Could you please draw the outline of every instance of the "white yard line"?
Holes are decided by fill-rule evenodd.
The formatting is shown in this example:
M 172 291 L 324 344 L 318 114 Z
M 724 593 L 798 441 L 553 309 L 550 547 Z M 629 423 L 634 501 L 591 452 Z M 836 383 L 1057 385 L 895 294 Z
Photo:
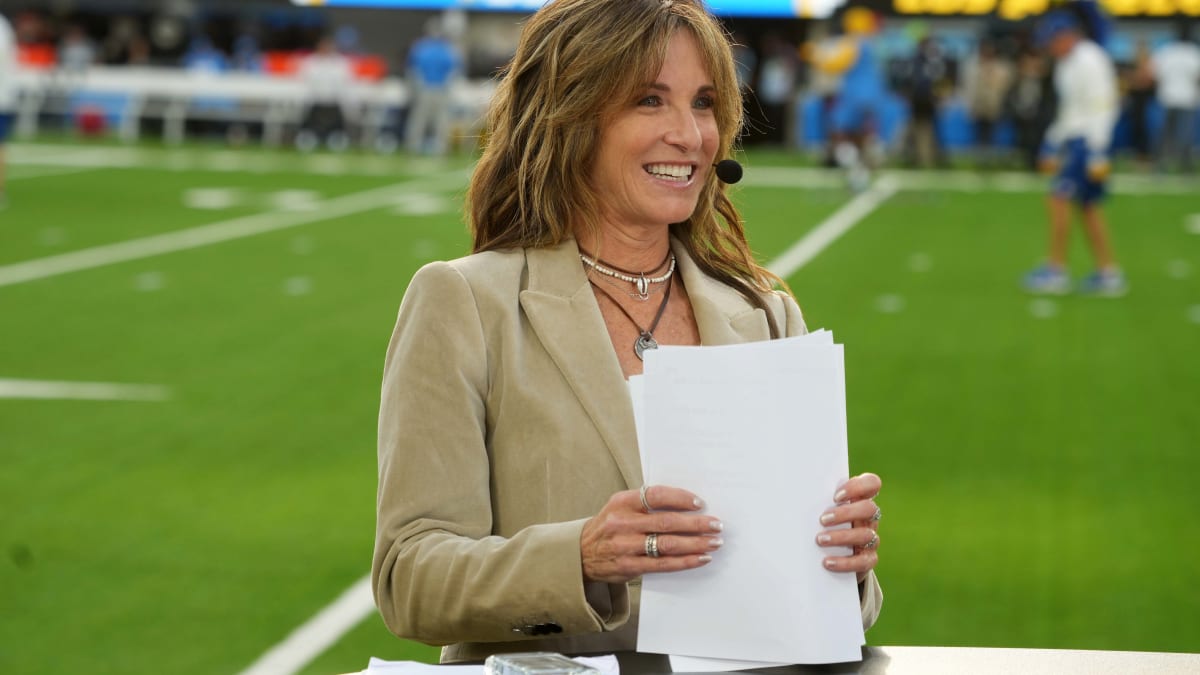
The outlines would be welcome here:
M 168 388 L 159 385 L 94 382 L 79 382 L 10 379 L 0 378 L 0 399 L 82 400 L 162 401 L 167 400 L 170 395 Z
M 899 188 L 909 190 L 948 191 L 976 193 L 981 192 L 1023 192 L 1045 193 L 1051 178 L 1028 172 L 989 172 L 913 170 L 889 170 L 881 173 L 881 178 L 890 178 L 896 181 Z M 845 175 L 839 170 L 808 167 L 748 167 L 744 184 L 750 187 L 777 188 L 822 188 L 845 189 Z M 1109 182 L 1110 191 L 1117 194 L 1148 195 L 1152 194 L 1181 195 L 1194 194 L 1200 191 L 1200 181 L 1191 176 L 1160 176 L 1121 173 L 1114 175 Z
M 89 172 L 97 170 L 100 167 L 78 167 L 26 168 L 22 167 L 20 171 L 11 171 L 7 177 L 8 181 L 22 180 L 36 178 L 70 175 Z
M 323 609 L 307 622 L 296 629 L 281 642 L 266 652 L 256 661 L 240 673 L 240 675 L 289 675 L 296 672 L 308 664 L 375 610 L 369 574 L 353 584 L 332 603 Z
M 405 195 L 435 191 L 448 185 L 447 179 L 452 177 L 456 186 L 461 184 L 462 174 L 457 172 L 440 178 L 414 183 L 393 185 L 329 199 L 310 211 L 271 212 L 242 217 L 187 229 L 6 265 L 0 267 L 0 287 L 17 284 L 88 269 L 196 248 L 389 206 Z
M 766 266 L 769 270 L 784 279 L 795 273 L 899 190 L 897 183 L 891 176 L 884 176 L 876 181 L 870 188 L 860 194 L 808 233 Z

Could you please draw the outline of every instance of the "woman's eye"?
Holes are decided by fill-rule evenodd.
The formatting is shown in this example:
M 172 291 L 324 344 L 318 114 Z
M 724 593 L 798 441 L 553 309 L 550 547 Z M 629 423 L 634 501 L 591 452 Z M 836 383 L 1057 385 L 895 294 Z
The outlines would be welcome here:
M 657 106 L 661 104 L 661 100 L 659 96 L 655 95 L 646 96 L 639 100 L 638 105 L 641 106 L 648 106 L 652 107 Z
M 700 109 L 710 109 L 715 106 L 715 102 L 713 98 L 708 96 L 700 96 L 694 102 L 694 107 Z

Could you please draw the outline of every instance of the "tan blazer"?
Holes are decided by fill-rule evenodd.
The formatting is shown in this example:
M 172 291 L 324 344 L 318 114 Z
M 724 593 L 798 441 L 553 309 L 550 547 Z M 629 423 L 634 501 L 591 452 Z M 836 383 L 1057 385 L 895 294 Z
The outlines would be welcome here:
M 580 537 L 583 524 L 616 492 L 641 486 L 642 478 L 631 402 L 622 372 L 573 240 L 552 248 L 488 252 L 425 266 L 415 275 L 405 295 L 386 358 L 379 423 L 379 491 L 372 579 L 377 605 L 388 627 L 399 636 L 443 646 L 442 661 L 478 660 L 496 652 L 549 650 L 572 654 L 634 651 L 640 580 L 618 585 L 582 583 Z M 678 271 L 687 287 L 703 344 L 726 344 L 770 339 L 766 316 L 734 290 L 704 275 L 675 241 Z M 798 306 L 789 297 L 776 293 L 767 298 L 782 333 L 795 336 L 806 331 Z M 872 575 L 863 595 L 864 624 L 874 623 L 882 596 Z

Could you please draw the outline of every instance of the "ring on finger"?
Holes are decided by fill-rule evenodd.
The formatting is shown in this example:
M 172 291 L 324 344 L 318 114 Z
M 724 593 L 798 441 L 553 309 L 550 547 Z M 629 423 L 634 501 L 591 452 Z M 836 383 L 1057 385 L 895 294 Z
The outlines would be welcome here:
M 877 533 L 872 532 L 872 536 L 870 540 L 862 547 L 865 550 L 870 550 L 875 549 L 879 542 L 879 538 Z
M 644 544 L 645 555 L 652 558 L 658 558 L 660 555 L 658 547 L 658 533 L 651 533 L 646 536 Z
M 881 521 L 882 515 L 881 508 L 877 506 L 875 511 L 873 515 L 871 516 L 870 520 L 876 522 Z
M 641 504 L 644 510 L 648 513 L 652 510 L 648 502 L 647 497 L 648 485 L 643 485 L 640 489 L 640 498 Z

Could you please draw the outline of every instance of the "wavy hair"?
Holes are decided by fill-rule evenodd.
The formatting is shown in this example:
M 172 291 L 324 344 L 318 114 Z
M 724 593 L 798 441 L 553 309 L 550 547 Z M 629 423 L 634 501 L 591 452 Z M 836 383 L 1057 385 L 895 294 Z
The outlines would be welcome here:
M 632 99 L 660 72 L 670 39 L 677 30 L 689 30 L 696 39 L 703 62 L 717 92 L 714 111 L 719 133 L 718 158 L 732 153 L 743 124 L 742 102 L 727 34 L 698 0 L 552 0 L 527 21 L 515 55 L 502 74 L 486 118 L 484 150 L 469 185 L 467 209 L 475 252 L 506 248 L 554 246 L 571 237 L 575 226 L 598 231 L 601 199 L 589 181 L 603 123 L 621 104 Z M 727 188 L 709 171 L 694 213 L 685 221 L 670 226 L 702 271 L 740 291 L 753 305 L 767 310 L 761 294 L 784 282 L 755 261 L 747 243 L 742 219 L 727 195 Z

